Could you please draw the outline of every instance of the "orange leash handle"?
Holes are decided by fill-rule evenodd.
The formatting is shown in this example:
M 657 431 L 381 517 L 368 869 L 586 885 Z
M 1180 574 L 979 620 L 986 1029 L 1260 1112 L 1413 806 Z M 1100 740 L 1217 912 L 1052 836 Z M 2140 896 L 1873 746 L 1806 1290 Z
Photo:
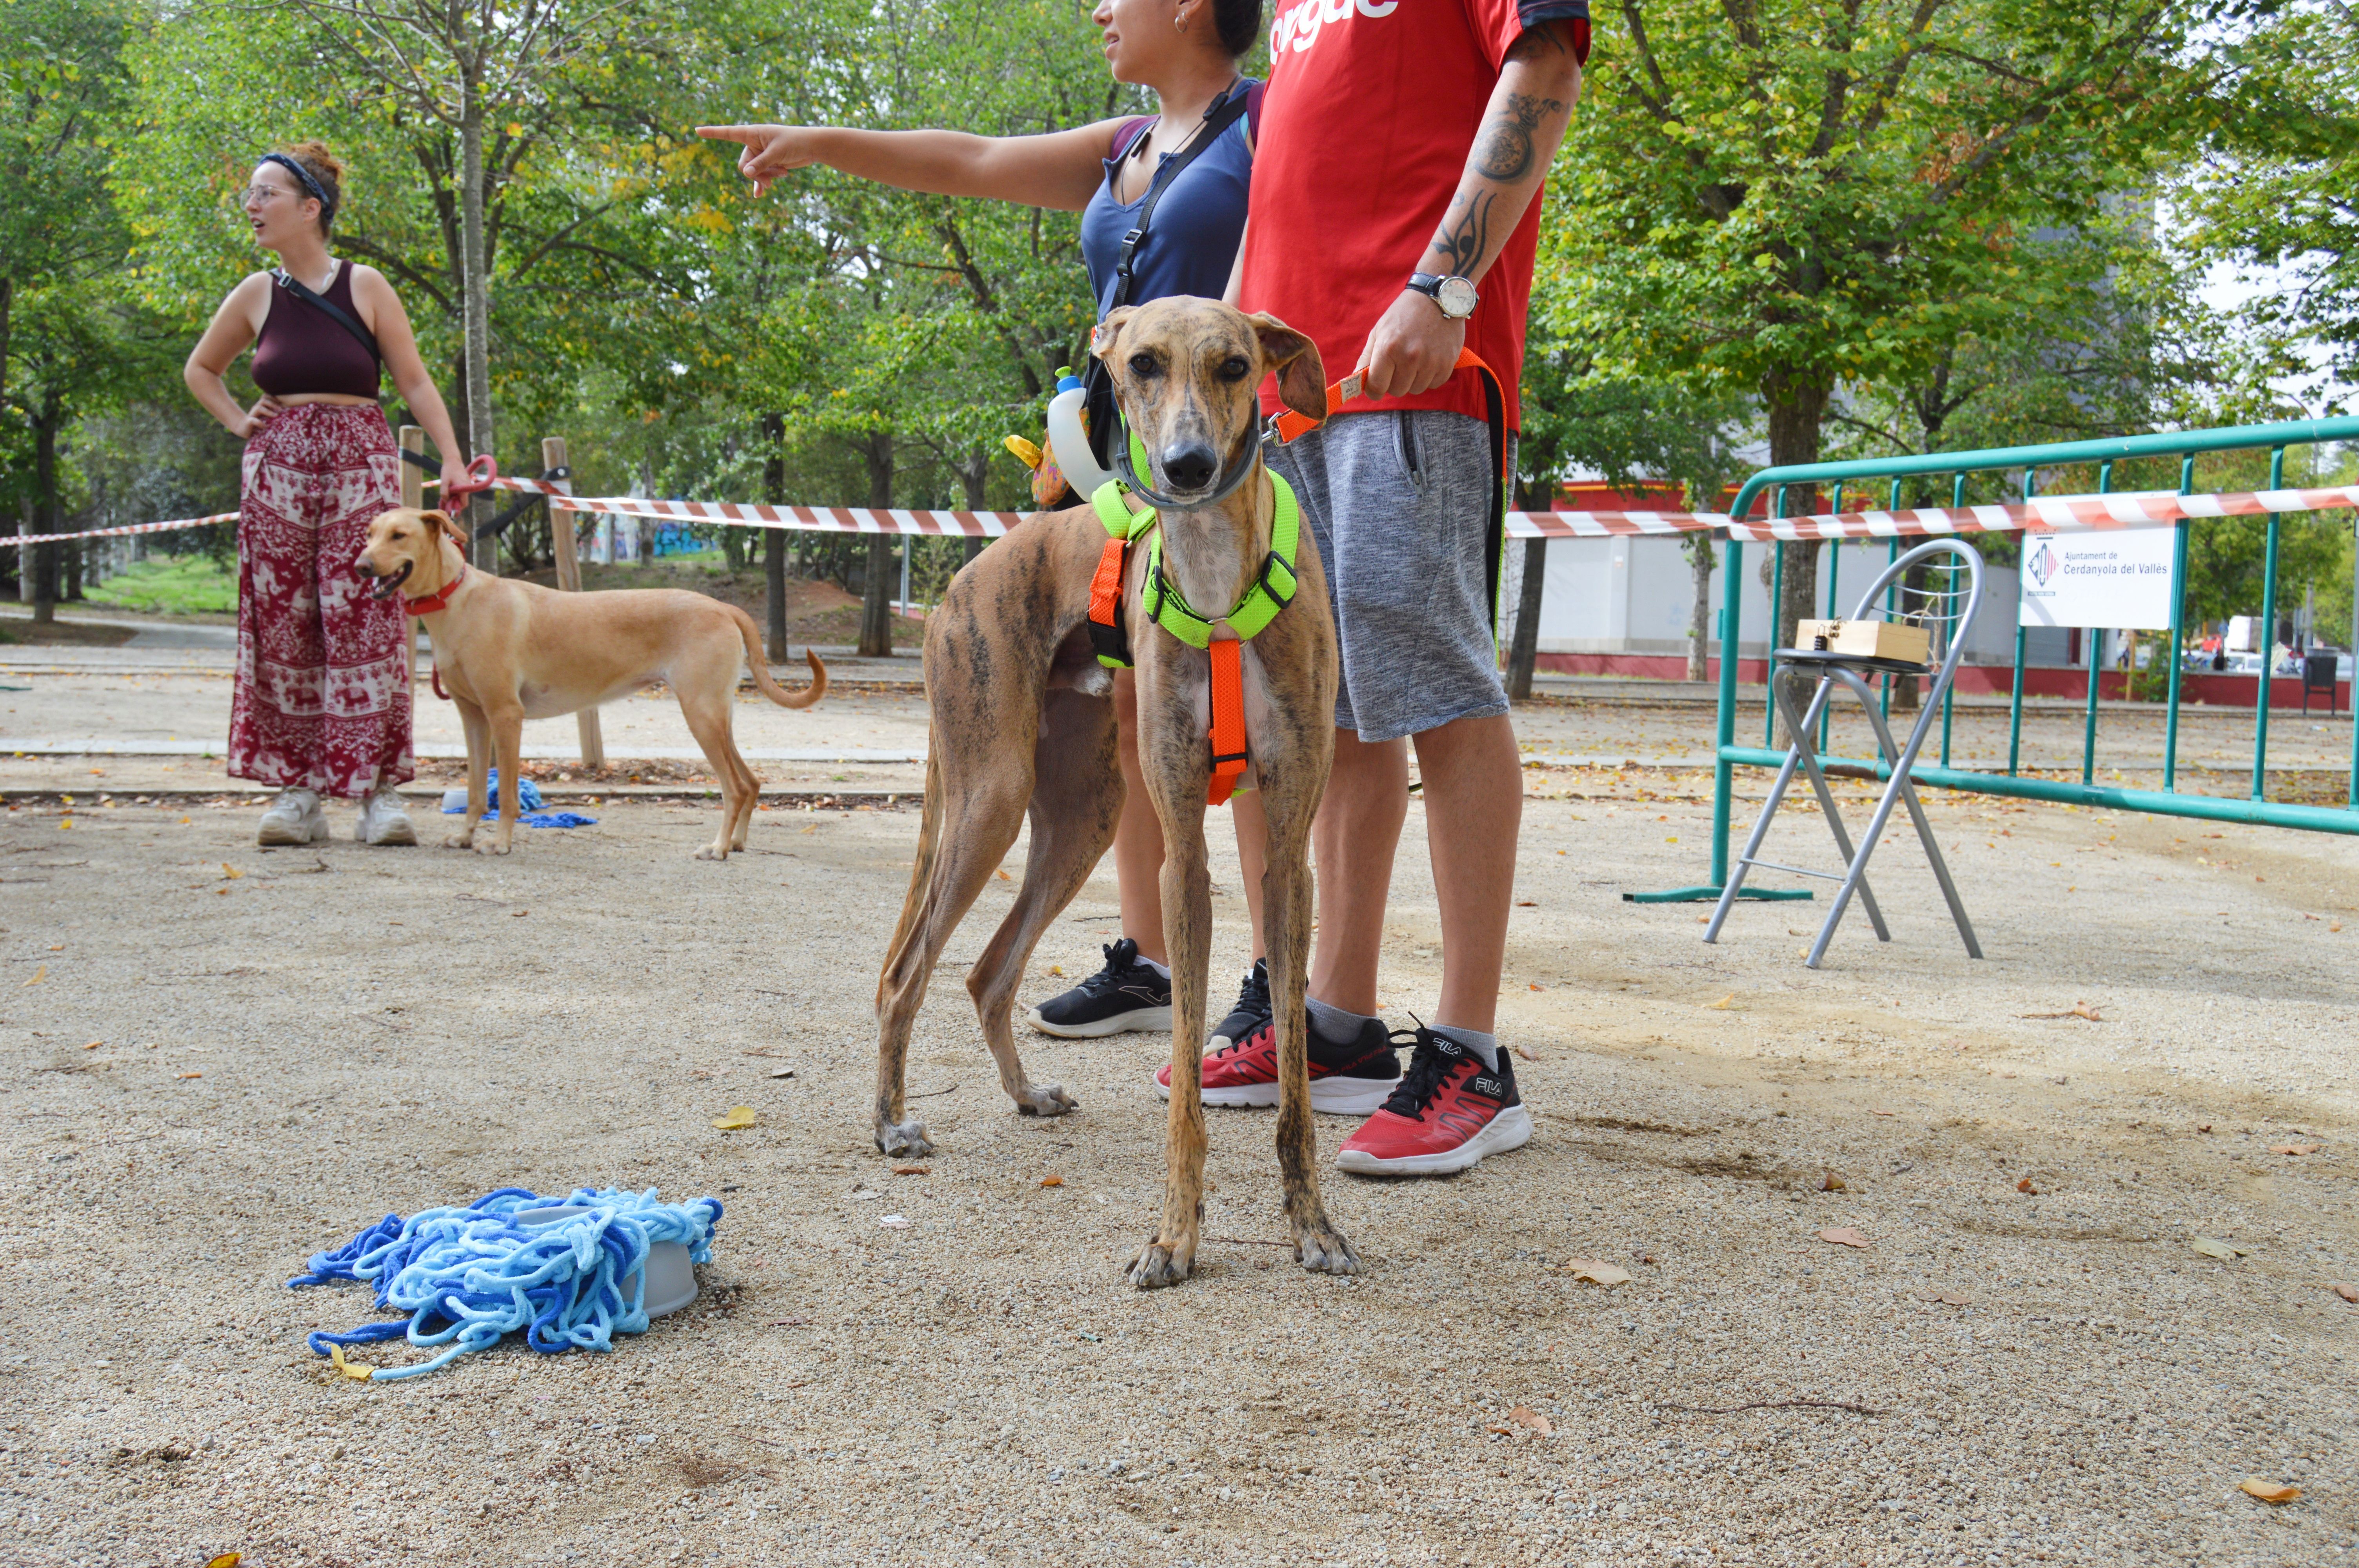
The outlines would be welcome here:
M 1242 643 L 1234 638 L 1215 638 L 1207 648 L 1211 662 L 1211 722 L 1212 769 L 1207 794 L 1208 805 L 1226 805 L 1249 760 L 1242 696 L 1241 664 Z
M 1364 371 L 1357 372 L 1326 387 L 1326 418 L 1341 413 L 1345 404 L 1364 395 Z M 1282 445 L 1325 423 L 1324 418 L 1315 419 L 1291 409 L 1283 409 L 1272 418 L 1272 427 Z M 1496 373 L 1473 350 L 1462 347 L 1453 366 L 1453 373 L 1473 368 L 1488 380 L 1495 397 L 1499 384 Z

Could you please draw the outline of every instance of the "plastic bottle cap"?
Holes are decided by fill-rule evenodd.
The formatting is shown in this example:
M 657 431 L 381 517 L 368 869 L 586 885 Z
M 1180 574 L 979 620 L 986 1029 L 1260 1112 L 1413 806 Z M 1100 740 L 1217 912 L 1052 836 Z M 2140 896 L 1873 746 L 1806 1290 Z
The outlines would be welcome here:
M 1057 391 L 1061 392 L 1078 389 L 1082 384 L 1070 366 L 1060 366 L 1058 373 Z

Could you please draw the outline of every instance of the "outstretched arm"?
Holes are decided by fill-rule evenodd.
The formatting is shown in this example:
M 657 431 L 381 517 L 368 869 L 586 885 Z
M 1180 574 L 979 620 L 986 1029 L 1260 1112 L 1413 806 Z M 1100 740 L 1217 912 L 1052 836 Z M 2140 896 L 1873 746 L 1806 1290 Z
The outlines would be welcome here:
M 741 145 L 738 167 L 760 197 L 782 174 L 816 163 L 901 189 L 946 195 L 986 198 L 1057 210 L 1080 211 L 1103 180 L 1103 160 L 1118 121 L 1110 120 L 1061 132 L 1026 136 L 989 137 L 940 130 L 884 132 L 825 126 L 708 125 L 696 127 L 698 135 Z
M 1582 76 L 1570 22 L 1551 21 L 1530 27 L 1511 46 L 1451 205 L 1423 255 L 1403 272 L 1458 275 L 1479 284 L 1538 193 L 1579 96 Z M 1443 317 L 1433 299 L 1405 288 L 1371 332 L 1357 368 L 1366 371 L 1366 393 L 1373 397 L 1412 395 L 1440 385 L 1451 373 L 1464 340 L 1466 323 Z

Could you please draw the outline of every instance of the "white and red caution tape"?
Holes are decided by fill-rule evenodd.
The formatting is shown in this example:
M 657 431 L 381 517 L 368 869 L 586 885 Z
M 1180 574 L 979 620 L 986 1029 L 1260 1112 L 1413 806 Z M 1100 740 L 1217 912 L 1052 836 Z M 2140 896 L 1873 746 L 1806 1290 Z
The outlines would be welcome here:
M 2071 533 L 2167 526 L 2181 520 L 2359 507 L 2359 485 L 2315 489 L 2183 495 L 2162 492 L 2035 498 L 2027 503 L 1852 513 L 1740 522 L 1725 514 L 1666 512 L 1508 513 L 1506 535 L 1517 538 L 1673 535 L 1719 528 L 1744 541 L 1814 541 L 1843 538 L 1935 536 L 1982 532 Z M 551 482 L 501 477 L 497 489 L 547 494 L 552 510 L 775 529 L 948 537 L 1000 537 L 1031 514 L 801 506 L 567 495 Z M 199 518 L 27 537 L 0 535 L 0 546 L 178 530 L 235 522 L 236 513 Z

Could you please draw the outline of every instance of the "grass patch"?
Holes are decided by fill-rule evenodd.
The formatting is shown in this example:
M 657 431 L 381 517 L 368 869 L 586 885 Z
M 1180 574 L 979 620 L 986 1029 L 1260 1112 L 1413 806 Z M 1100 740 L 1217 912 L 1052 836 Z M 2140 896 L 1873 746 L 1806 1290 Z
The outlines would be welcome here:
M 132 564 L 126 570 L 87 590 L 86 601 L 147 613 L 234 615 L 237 607 L 237 575 L 234 565 L 223 565 L 205 556 L 156 557 Z

